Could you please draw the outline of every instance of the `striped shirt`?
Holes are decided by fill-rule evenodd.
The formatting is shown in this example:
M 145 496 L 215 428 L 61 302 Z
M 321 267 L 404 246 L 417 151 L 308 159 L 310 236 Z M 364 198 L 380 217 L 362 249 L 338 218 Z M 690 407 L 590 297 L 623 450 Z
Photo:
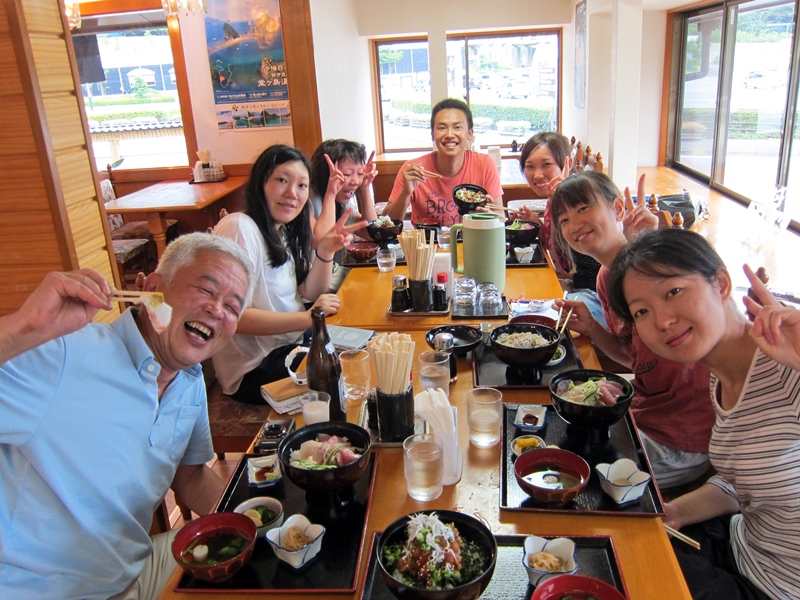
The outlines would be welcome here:
M 781 365 L 757 350 L 754 356 L 742 394 L 732 410 L 724 410 L 716 400 L 717 379 L 711 375 L 711 395 L 717 418 L 712 434 L 708 456 L 718 473 L 708 481 L 738 500 L 741 512 L 731 519 L 731 544 L 740 572 L 771 597 L 790 600 L 800 598 L 800 372 Z

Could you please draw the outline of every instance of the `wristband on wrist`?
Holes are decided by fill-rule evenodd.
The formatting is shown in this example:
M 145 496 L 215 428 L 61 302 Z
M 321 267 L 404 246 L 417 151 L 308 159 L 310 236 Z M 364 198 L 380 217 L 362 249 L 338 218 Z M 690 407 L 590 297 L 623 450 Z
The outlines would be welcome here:
M 329 263 L 333 262 L 333 256 L 331 259 L 327 259 L 327 260 L 323 258 L 319 255 L 318 250 L 315 250 L 315 254 L 317 259 L 324 263 Z

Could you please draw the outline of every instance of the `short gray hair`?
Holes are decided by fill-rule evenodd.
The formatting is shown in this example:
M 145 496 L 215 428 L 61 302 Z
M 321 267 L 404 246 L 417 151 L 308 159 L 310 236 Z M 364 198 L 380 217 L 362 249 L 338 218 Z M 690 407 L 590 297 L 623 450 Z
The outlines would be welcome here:
M 166 285 L 170 285 L 178 271 L 194 262 L 197 255 L 202 252 L 219 252 L 227 255 L 234 259 L 242 266 L 247 278 L 247 291 L 244 301 L 244 307 L 249 306 L 252 297 L 254 286 L 253 270 L 249 259 L 241 247 L 229 239 L 209 233 L 194 232 L 181 236 L 169 244 L 163 254 L 156 269 Z

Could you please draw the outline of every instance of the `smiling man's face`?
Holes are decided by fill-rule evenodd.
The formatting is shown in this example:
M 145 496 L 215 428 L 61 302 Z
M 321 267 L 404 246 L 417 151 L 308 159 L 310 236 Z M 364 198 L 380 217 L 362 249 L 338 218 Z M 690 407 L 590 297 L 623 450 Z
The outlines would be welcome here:
M 147 291 L 163 291 L 165 302 L 172 307 L 172 315 L 169 325 L 161 334 L 146 337 L 156 359 L 166 370 L 175 371 L 187 368 L 206 359 L 225 345 L 235 332 L 244 304 L 248 285 L 246 272 L 240 263 L 232 257 L 222 252 L 212 251 L 200 251 L 191 265 L 178 270 L 172 282 L 168 285 L 157 275 L 148 278 L 145 287 Z
M 454 157 L 462 154 L 466 151 L 468 142 L 472 139 L 473 131 L 469 127 L 466 114 L 462 110 L 456 109 L 442 109 L 435 116 L 432 137 L 438 151 L 447 156 Z

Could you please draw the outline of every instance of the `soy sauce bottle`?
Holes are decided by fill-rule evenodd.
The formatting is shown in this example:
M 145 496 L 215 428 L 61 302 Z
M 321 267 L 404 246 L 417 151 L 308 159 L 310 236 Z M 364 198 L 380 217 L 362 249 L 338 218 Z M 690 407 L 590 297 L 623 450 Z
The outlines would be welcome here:
M 312 317 L 312 336 L 307 361 L 308 384 L 309 390 L 328 393 L 330 396 L 329 417 L 331 421 L 346 421 L 345 396 L 340 362 L 326 328 L 324 308 L 315 306 L 311 311 Z

